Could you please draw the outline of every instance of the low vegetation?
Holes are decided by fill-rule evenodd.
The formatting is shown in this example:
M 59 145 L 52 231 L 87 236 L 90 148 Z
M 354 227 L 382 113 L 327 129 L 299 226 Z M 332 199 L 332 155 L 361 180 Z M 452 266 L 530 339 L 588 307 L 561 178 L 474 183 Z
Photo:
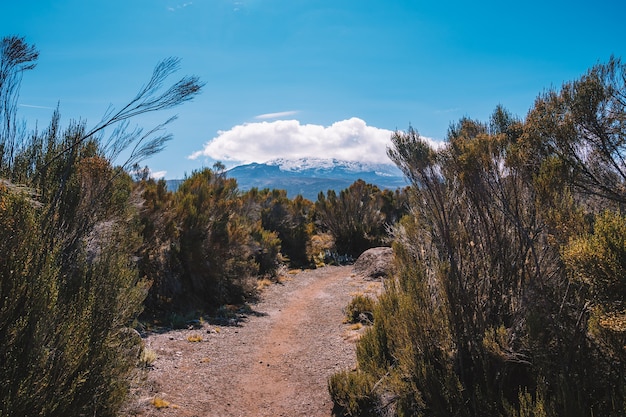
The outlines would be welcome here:
M 371 324 L 374 319 L 373 312 L 375 303 L 374 299 L 366 295 L 356 294 L 345 309 L 346 319 L 348 323 L 358 323 L 365 322 L 362 324 Z
M 346 416 L 355 417 L 371 417 L 376 416 L 376 407 L 379 401 L 373 389 L 375 384 L 371 377 L 371 375 L 359 372 L 354 372 L 342 371 L 330 377 L 328 384 L 329 392 L 335 403 L 335 410 Z
M 160 397 L 155 397 L 151 400 L 151 403 L 155 408 L 160 409 L 165 408 L 169 408 L 171 403 L 165 400 Z

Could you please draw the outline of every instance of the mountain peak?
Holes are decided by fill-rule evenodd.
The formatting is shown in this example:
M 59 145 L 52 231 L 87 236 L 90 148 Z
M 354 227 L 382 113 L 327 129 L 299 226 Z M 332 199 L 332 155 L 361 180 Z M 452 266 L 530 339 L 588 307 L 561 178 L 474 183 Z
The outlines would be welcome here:
M 356 180 L 361 179 L 382 188 L 394 189 L 408 185 L 402 173 L 395 165 L 366 163 L 319 158 L 299 158 L 297 159 L 276 159 L 263 163 L 254 163 L 235 167 L 228 171 L 228 175 L 236 179 L 241 189 L 245 190 L 252 187 L 285 189 L 291 197 L 301 194 L 306 198 L 314 201 L 320 191 L 325 192 L 331 188 L 337 192 L 349 187 Z
M 276 166 L 282 171 L 296 172 L 315 171 L 321 171 L 325 172 L 332 171 L 341 171 L 353 173 L 366 172 L 379 172 L 383 175 L 402 175 L 395 165 L 391 164 L 369 163 L 354 161 L 341 160 L 334 158 L 327 158 L 305 157 L 304 158 L 290 159 L 280 158 L 268 161 L 264 164 L 271 166 Z

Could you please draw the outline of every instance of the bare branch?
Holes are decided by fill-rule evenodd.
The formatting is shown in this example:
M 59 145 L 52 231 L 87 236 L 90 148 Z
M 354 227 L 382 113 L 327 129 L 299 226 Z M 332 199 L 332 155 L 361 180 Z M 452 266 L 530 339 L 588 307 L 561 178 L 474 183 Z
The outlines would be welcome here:
M 132 159 L 135 163 L 163 149 L 164 143 L 172 137 L 167 135 L 149 139 L 149 135 L 141 135 L 141 129 L 136 129 L 130 132 L 126 132 L 128 125 L 127 121 L 132 118 L 143 114 L 172 108 L 191 100 L 199 93 L 204 85 L 197 76 L 185 76 L 162 93 L 160 91 L 166 79 L 178 69 L 180 60 L 176 58 L 169 58 L 157 64 L 148 83 L 142 87 L 134 98 L 117 113 L 112 106 L 106 111 L 102 119 L 98 124 L 76 141 L 49 160 L 48 164 L 81 144 L 86 140 L 93 137 L 108 128 L 117 125 L 116 129 L 106 145 L 109 155 L 119 155 L 123 150 L 128 148 L 132 142 L 138 139 L 144 144 L 139 147 L 135 146 L 135 150 L 142 150 L 143 157 L 140 157 L 140 153 L 135 153 Z M 155 133 L 174 120 L 174 116 L 148 132 Z
M 6 169 L 10 170 L 16 150 L 16 140 L 18 128 L 16 116 L 19 93 L 23 72 L 35 68 L 38 52 L 35 47 L 26 43 L 23 38 L 11 36 L 0 39 L 0 170 Z

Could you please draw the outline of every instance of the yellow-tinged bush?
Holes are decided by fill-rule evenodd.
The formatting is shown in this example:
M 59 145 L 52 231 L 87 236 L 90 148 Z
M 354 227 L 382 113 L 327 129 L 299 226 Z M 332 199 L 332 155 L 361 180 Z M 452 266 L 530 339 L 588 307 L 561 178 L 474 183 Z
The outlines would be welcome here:
M 144 367 L 151 367 L 156 360 L 157 358 L 157 353 L 153 350 L 145 346 L 143 346 L 140 353 L 139 362 L 139 366 Z
M 345 309 L 346 320 L 350 323 L 357 323 L 363 321 L 367 322 L 363 324 L 371 324 L 374 320 L 374 316 L 373 314 L 375 303 L 374 299 L 366 295 L 359 294 L 353 297 L 353 298 Z
M 568 245 L 564 248 L 563 255 L 564 260 L 576 279 L 588 285 L 595 300 L 600 303 L 617 304 L 621 306 L 626 302 L 626 217 L 618 213 L 606 211 L 597 217 L 593 226 L 593 233 L 580 236 L 573 238 Z
M 375 381 L 373 381 L 370 375 L 362 373 L 358 371 L 342 371 L 330 376 L 328 383 L 328 390 L 338 412 L 342 412 L 342 415 L 354 417 L 365 417 L 377 415 L 375 408 L 377 404 L 377 399 L 373 391 Z
M 155 408 L 159 409 L 166 408 L 170 407 L 170 402 L 167 401 L 162 398 L 157 396 L 158 397 L 154 397 L 151 401 L 151 403 Z

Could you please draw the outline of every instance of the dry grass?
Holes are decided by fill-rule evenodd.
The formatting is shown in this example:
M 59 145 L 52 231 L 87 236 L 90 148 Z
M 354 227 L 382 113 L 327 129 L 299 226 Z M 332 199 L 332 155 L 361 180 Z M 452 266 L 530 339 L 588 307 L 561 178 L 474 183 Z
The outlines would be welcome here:
M 366 293 L 368 293 L 378 295 L 381 293 L 383 286 L 382 281 L 369 282 L 364 291 Z
M 192 334 L 187 337 L 187 341 L 193 343 L 197 342 L 201 342 L 203 339 L 201 335 L 195 333 L 193 334 Z
M 272 285 L 273 282 L 269 279 L 267 278 L 263 278 L 258 280 L 257 279 L 257 283 L 256 287 L 257 291 L 261 291 L 268 287 Z
M 141 350 L 139 361 L 140 366 L 144 367 L 148 367 L 152 366 L 152 365 L 157 358 L 157 353 L 153 350 L 149 348 L 145 347 Z
M 170 403 L 167 401 L 157 396 L 152 399 L 151 403 L 154 407 L 158 409 L 167 408 L 170 406 Z
M 363 326 L 363 324 L 359 322 L 357 323 L 355 323 L 350 326 L 349 327 L 350 330 L 356 331 L 360 330 Z
M 280 275 L 282 276 L 278 276 L 276 282 L 280 284 L 281 284 L 292 281 L 294 280 L 293 275 Z

